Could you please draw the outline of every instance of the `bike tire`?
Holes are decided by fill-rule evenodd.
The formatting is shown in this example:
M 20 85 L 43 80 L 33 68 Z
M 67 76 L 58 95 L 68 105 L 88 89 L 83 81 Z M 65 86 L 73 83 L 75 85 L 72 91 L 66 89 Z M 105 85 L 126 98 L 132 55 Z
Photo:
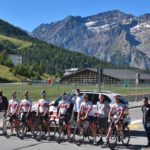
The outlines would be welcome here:
M 56 138 L 55 134 L 56 136 L 57 128 L 56 121 L 55 120 L 51 120 L 49 123 L 49 125 L 50 135 L 51 139 L 55 139 Z
M 90 143 L 93 142 L 94 139 L 93 136 L 91 127 L 89 126 L 86 131 L 88 133 L 86 133 L 88 137 L 88 139 Z
M 84 128 L 79 126 L 80 127 L 75 128 L 74 133 L 74 141 L 78 146 L 82 144 L 84 140 Z
M 108 145 L 110 149 L 114 149 L 117 145 L 117 141 L 118 137 L 117 139 L 118 135 L 118 134 L 116 130 L 114 129 L 112 129 L 110 133 L 110 136 L 108 140 L 109 141 Z
M 11 131 L 10 124 L 10 120 L 6 120 L 3 125 L 2 130 L 4 136 L 8 138 L 11 136 Z
M 130 130 L 128 126 L 124 127 L 124 128 L 122 132 L 122 138 L 121 141 L 122 139 L 122 143 L 125 147 L 126 146 L 129 144 L 130 140 Z
M 25 136 L 27 132 L 27 128 L 24 122 L 20 122 L 17 127 L 17 136 L 21 138 L 22 139 L 24 139 L 24 135 Z M 23 130 L 24 127 L 24 132 Z

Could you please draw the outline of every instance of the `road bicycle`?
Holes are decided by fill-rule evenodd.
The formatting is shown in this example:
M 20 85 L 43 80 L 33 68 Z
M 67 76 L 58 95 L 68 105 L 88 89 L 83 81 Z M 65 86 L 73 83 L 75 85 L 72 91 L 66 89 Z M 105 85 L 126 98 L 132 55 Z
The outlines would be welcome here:
M 17 129 L 20 122 L 19 116 L 16 115 L 15 117 L 13 114 L 9 114 L 7 117 L 7 118 L 4 123 L 2 129 L 2 131 L 5 137 L 6 136 L 8 138 L 13 135 L 13 134 L 14 129 L 17 133 Z
M 117 129 L 116 125 L 114 125 L 110 133 L 110 138 L 109 136 L 108 143 L 109 141 L 108 146 L 111 148 L 109 149 L 114 149 L 117 145 L 118 142 L 120 142 L 125 146 L 127 146 L 129 144 L 130 140 L 130 130 L 128 126 L 128 123 L 119 123 L 119 129 Z

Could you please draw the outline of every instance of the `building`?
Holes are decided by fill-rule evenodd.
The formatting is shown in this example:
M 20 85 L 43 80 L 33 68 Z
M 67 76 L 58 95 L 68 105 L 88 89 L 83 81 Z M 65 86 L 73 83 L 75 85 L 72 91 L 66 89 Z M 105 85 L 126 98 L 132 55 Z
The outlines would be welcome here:
M 8 57 L 14 65 L 21 64 L 22 64 L 22 55 L 14 54 L 8 54 Z
M 67 75 L 69 75 L 79 70 L 77 69 L 79 68 L 72 68 L 68 69 L 65 69 L 65 74 L 64 72 L 65 77 Z
M 62 83 L 86 83 L 95 84 L 100 82 L 98 81 L 102 80 L 103 83 L 108 84 L 116 84 L 121 83 L 128 84 L 128 82 L 133 83 L 138 83 L 136 84 L 150 82 L 150 74 L 141 72 L 137 72 L 133 70 L 123 69 L 103 69 L 103 73 L 102 76 L 98 73 L 97 69 L 85 68 L 87 69 L 80 69 L 70 74 L 66 75 L 63 76 L 60 81 Z
M 9 50 L 8 52 L 7 50 L 7 56 L 11 61 L 13 64 L 13 65 L 22 64 L 22 55 L 20 55 L 16 53 Z

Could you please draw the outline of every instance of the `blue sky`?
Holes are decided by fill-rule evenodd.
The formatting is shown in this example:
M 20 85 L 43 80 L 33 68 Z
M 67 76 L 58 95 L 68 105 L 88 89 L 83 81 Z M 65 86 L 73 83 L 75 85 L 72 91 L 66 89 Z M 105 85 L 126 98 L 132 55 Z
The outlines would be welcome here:
M 51 23 L 49 22 L 60 20 L 69 15 L 77 16 L 82 16 L 82 17 L 96 14 L 102 12 L 115 9 L 118 9 L 127 13 L 130 13 L 137 16 L 141 15 L 145 13 L 150 13 L 150 0 L 0 0 L 0 18 L 7 21 L 12 24 L 16 26 L 20 27 L 28 31 L 31 31 L 36 27 L 42 23 Z

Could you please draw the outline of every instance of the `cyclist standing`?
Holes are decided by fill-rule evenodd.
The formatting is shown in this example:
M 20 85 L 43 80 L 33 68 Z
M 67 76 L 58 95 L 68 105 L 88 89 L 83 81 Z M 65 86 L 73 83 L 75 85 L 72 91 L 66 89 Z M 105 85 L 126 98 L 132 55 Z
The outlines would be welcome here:
M 144 98 L 143 99 L 143 106 L 142 106 L 143 120 L 142 118 L 144 128 L 145 130 L 148 141 L 148 144 L 144 146 L 146 147 L 144 148 L 150 147 L 150 105 L 148 101 L 148 98 L 146 97 Z
M 7 97 L 3 96 L 3 92 L 4 91 L 0 90 L 0 120 L 1 118 L 3 123 L 4 123 L 6 118 L 7 117 L 5 117 L 7 112 L 8 106 L 8 101 Z
M 81 103 L 83 102 L 83 98 L 81 92 L 80 94 L 80 89 L 77 89 L 76 97 L 75 100 L 73 109 L 74 119 L 76 122 L 78 114 L 80 107 Z
M 30 115 L 32 104 L 32 102 L 29 98 L 29 92 L 27 91 L 24 92 L 25 99 L 22 100 L 20 104 L 19 111 L 18 111 L 20 115 L 21 109 L 23 112 L 22 120 L 23 122 L 26 118 L 31 122 Z M 24 133 L 24 128 L 23 130 L 23 135 Z M 32 124 L 31 123 L 31 128 L 32 128 Z M 23 136 L 22 134 L 21 136 Z
M 8 117 L 10 114 L 10 121 L 11 135 L 13 134 L 13 124 L 12 123 L 14 119 L 17 119 L 17 115 L 19 107 L 19 102 L 16 98 L 16 92 L 13 92 L 12 94 L 12 98 L 9 102 L 7 114 Z
M 41 94 L 41 98 L 38 102 L 37 109 L 37 116 L 40 115 L 42 115 L 44 119 L 45 123 L 47 127 L 48 135 L 47 140 L 50 140 L 50 136 L 49 123 L 48 125 L 49 121 L 48 123 L 49 119 L 49 103 L 46 98 L 46 91 L 44 90 L 42 90 Z
M 104 131 L 108 130 L 108 114 L 110 110 L 110 108 L 109 104 L 105 99 L 104 95 L 102 94 L 100 94 L 99 97 L 99 102 L 98 100 L 97 104 L 98 118 L 97 119 L 99 127 L 100 140 L 98 142 L 99 144 L 103 144 L 102 133 L 102 129 L 106 130 Z
M 106 142 L 103 146 L 102 144 L 102 148 L 107 148 L 108 146 L 110 134 L 113 127 L 116 126 L 116 129 L 119 130 L 120 130 L 119 127 L 119 121 L 120 123 L 123 119 L 124 108 L 124 104 L 121 103 L 121 98 L 118 94 L 115 98 L 116 100 L 116 105 L 113 106 L 110 110 L 108 117 L 108 121 L 110 124 L 107 135 L 106 136 Z
M 95 119 L 92 111 L 93 107 L 93 105 L 88 99 L 88 95 L 84 95 L 84 101 L 81 103 L 80 108 L 77 119 L 77 125 L 81 124 L 80 123 L 81 118 L 83 120 L 87 120 L 89 121 L 92 128 L 93 140 L 94 138 L 93 144 L 96 145 L 96 132 L 95 123 Z
M 67 94 L 64 92 L 62 95 L 62 100 L 59 102 L 57 112 L 57 117 L 59 114 L 59 116 L 63 118 L 63 119 L 60 118 L 59 121 L 60 126 L 64 125 L 63 124 L 63 120 L 64 118 L 65 123 L 68 127 L 68 138 L 70 138 L 71 131 L 70 130 L 69 119 L 69 115 L 67 113 L 70 107 L 70 103 L 67 99 Z

